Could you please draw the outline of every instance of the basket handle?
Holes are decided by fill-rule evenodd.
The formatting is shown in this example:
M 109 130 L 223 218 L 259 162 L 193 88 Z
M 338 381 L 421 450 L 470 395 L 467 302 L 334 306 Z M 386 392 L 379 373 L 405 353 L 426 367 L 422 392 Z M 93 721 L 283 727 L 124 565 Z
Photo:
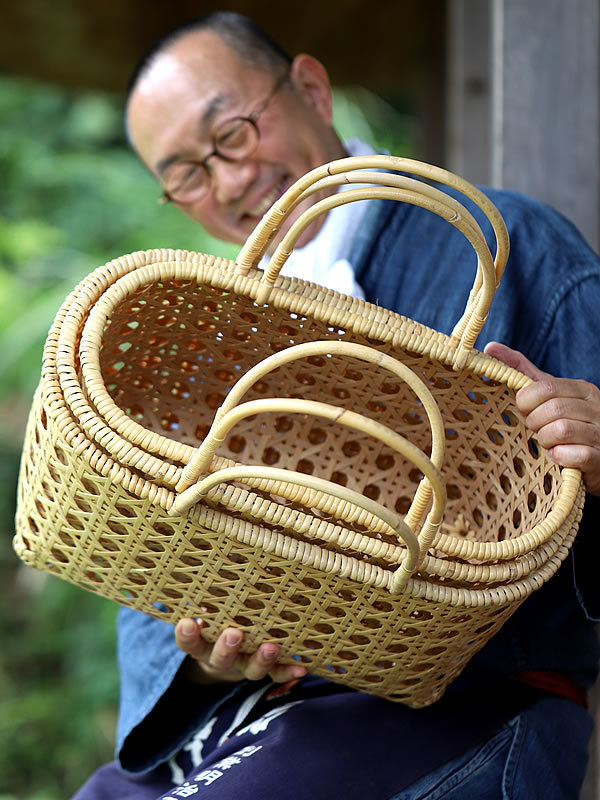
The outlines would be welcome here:
M 272 371 L 290 362 L 312 356 L 327 355 L 345 355 L 375 364 L 393 373 L 407 384 L 422 403 L 430 424 L 432 440 L 431 461 L 439 470 L 442 466 L 445 442 L 445 431 L 439 407 L 427 385 L 407 365 L 390 355 L 358 343 L 333 340 L 306 342 L 286 348 L 262 360 L 243 375 L 230 390 L 221 406 L 217 409 L 212 425 L 205 438 L 190 461 L 184 469 L 175 488 L 175 492 L 181 492 L 197 481 L 201 474 L 207 472 L 216 451 L 225 438 L 221 428 L 223 418 L 233 410 L 252 386 Z M 341 409 L 336 409 L 336 417 L 343 413 Z M 381 429 L 390 430 L 385 426 L 381 425 Z M 352 412 L 355 417 L 363 417 Z
M 222 469 L 189 488 L 178 496 L 168 514 L 172 515 L 184 513 L 215 486 L 225 481 L 252 479 L 299 485 L 325 494 L 333 495 L 346 503 L 350 503 L 381 519 L 390 526 L 407 547 L 408 554 L 393 574 L 390 589 L 392 595 L 400 592 L 418 567 L 440 525 L 445 503 L 445 490 L 440 474 L 429 461 L 426 474 L 433 487 L 434 502 L 427 521 L 428 532 L 424 529 L 419 539 L 401 516 L 359 493 L 318 477 L 279 468 L 256 466 L 239 466 Z
M 329 163 L 312 171 L 295 183 L 264 216 L 238 255 L 238 271 L 244 275 L 258 263 L 286 217 L 297 204 L 315 192 L 342 184 L 373 183 L 370 187 L 345 191 L 317 202 L 301 215 L 291 227 L 272 256 L 256 296 L 256 303 L 267 303 L 276 278 L 302 232 L 320 215 L 339 205 L 363 199 L 386 198 L 418 205 L 440 215 L 462 232 L 474 248 L 478 261 L 476 274 L 464 313 L 452 332 L 453 343 L 457 349 L 454 364 L 456 368 L 462 367 L 482 328 L 508 256 L 508 235 L 502 217 L 491 201 L 478 189 L 455 174 L 422 162 L 389 156 L 378 155 L 343 159 Z M 496 238 L 496 256 L 493 260 L 481 229 L 472 216 L 458 201 L 436 188 L 402 175 L 366 172 L 364 168 L 393 169 L 412 173 L 429 180 L 434 180 L 457 189 L 476 204 L 488 218 Z
M 384 442 L 410 460 L 425 476 L 420 483 L 410 508 L 404 520 L 410 529 L 415 529 L 423 516 L 431 495 L 432 484 L 437 499 L 421 533 L 422 553 L 426 552 L 438 529 L 445 505 L 445 488 L 439 472 L 443 459 L 444 445 L 444 428 L 440 412 L 431 392 L 424 382 L 403 363 L 384 353 L 356 343 L 336 341 L 321 341 L 301 344 L 288 348 L 265 359 L 250 370 L 236 383 L 217 412 L 210 430 L 198 450 L 184 470 L 175 490 L 184 493 L 174 502 L 174 513 L 183 511 L 193 504 L 189 488 L 201 474 L 207 472 L 216 451 L 234 425 L 243 418 L 263 412 L 280 411 L 291 413 L 311 413 L 341 423 L 370 435 Z M 432 439 L 431 460 L 409 441 L 387 427 L 352 411 L 316 401 L 276 398 L 252 401 L 240 404 L 240 400 L 252 385 L 266 374 L 288 362 L 309 356 L 328 354 L 350 355 L 388 369 L 407 383 L 421 401 L 430 423 Z M 191 489 L 198 490 L 199 484 Z

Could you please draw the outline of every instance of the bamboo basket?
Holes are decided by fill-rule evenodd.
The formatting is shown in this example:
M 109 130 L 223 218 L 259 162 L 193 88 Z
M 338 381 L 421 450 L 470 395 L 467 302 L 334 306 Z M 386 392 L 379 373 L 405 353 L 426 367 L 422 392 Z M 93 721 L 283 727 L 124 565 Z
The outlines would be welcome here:
M 552 576 L 568 553 L 580 519 L 584 493 L 580 472 L 554 465 L 515 412 L 515 392 L 530 379 L 474 349 L 507 258 L 508 236 L 498 211 L 480 191 L 455 175 L 419 162 L 387 156 L 345 158 L 314 170 L 292 186 L 264 217 L 234 262 L 200 253 L 156 249 L 119 258 L 94 271 L 68 296 L 49 332 L 23 450 L 14 546 L 23 561 L 113 600 L 172 623 L 183 617 L 201 617 L 211 642 L 226 625 L 242 627 L 248 652 L 267 639 L 280 644 L 283 663 L 304 663 L 312 673 L 415 707 L 430 705 L 531 592 Z M 477 256 L 474 283 L 463 315 L 450 337 L 379 307 L 278 273 L 303 229 L 319 215 L 339 204 L 381 196 L 422 206 L 446 219 L 467 237 Z M 255 267 L 291 209 L 312 193 L 354 183 L 361 185 L 318 201 L 291 226 L 263 272 Z M 477 224 L 465 207 L 429 181 L 456 187 L 485 212 L 497 236 L 494 259 Z

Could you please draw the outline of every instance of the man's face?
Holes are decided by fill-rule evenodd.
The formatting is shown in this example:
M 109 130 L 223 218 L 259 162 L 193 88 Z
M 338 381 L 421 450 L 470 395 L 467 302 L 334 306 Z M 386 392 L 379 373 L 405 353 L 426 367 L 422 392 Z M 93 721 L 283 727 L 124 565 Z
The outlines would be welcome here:
M 212 150 L 212 137 L 217 127 L 233 117 L 247 117 L 261 107 L 280 76 L 249 67 L 238 60 L 234 52 L 212 32 L 201 31 L 189 34 L 160 56 L 138 85 L 129 101 L 128 118 L 130 136 L 139 156 L 160 182 L 174 163 L 203 160 Z M 256 149 L 243 161 L 229 162 L 213 156 L 209 162 L 211 180 L 209 190 L 195 202 L 178 204 L 182 211 L 198 222 L 211 234 L 226 241 L 242 244 L 268 208 L 296 180 L 315 167 L 345 155 L 331 127 L 330 89 L 324 69 L 309 56 L 300 56 L 293 62 L 290 79 L 272 98 L 258 121 L 260 136 Z M 303 244 L 313 236 L 318 226 L 313 226 L 297 244 Z M 303 204 L 305 208 L 320 197 L 315 196 Z M 300 205 L 292 214 L 296 219 L 302 209 Z

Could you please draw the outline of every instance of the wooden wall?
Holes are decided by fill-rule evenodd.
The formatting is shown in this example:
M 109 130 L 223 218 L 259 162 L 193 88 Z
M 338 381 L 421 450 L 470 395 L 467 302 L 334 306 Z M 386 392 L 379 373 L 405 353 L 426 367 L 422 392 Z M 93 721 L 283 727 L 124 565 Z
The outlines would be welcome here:
M 600 228 L 600 75 L 599 71 L 600 13 L 599 0 L 449 0 L 447 160 L 449 167 L 471 180 L 520 191 L 549 203 L 575 222 L 592 246 L 598 249 Z
M 119 91 L 125 88 L 128 75 L 138 57 L 150 43 L 171 27 L 201 14 L 224 7 L 251 16 L 292 54 L 308 51 L 326 63 L 336 82 L 384 87 L 421 81 L 433 61 L 440 63 L 443 57 L 445 18 L 445 0 L 397 0 L 387 3 L 373 3 L 366 0 L 305 0 L 298 4 L 268 0 L 237 0 L 223 5 L 202 0 L 171 0 L 167 3 L 151 3 L 146 0 L 52 0 L 21 0 L 3 4 L 0 32 L 0 69 L 5 73 L 31 75 L 73 87 L 94 87 Z
M 274 2 L 270 0 L 235 0 L 223 5 L 205 0 L 174 0 L 158 3 L 139 0 L 20 0 L 4 3 L 0 28 L 0 70 L 5 74 L 29 76 L 73 88 L 95 88 L 123 92 L 133 67 L 146 48 L 168 29 L 195 16 L 224 7 L 252 17 L 292 55 L 307 51 L 325 63 L 335 85 L 362 85 L 393 101 L 396 96 L 410 94 L 420 121 L 418 151 L 422 158 L 437 163 L 443 162 L 445 38 L 446 0 L 397 0 L 376 4 L 367 0 L 304 0 L 300 3 Z

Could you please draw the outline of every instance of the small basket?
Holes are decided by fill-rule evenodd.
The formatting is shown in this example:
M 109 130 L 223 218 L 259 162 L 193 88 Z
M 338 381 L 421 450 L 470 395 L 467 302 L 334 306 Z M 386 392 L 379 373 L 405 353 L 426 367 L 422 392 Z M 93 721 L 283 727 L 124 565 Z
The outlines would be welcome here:
M 507 259 L 508 239 L 500 214 L 482 193 L 455 175 L 419 162 L 385 156 L 342 159 L 312 171 L 290 188 L 265 216 L 234 262 L 199 253 L 156 249 L 118 258 L 90 274 L 65 301 L 47 338 L 42 373 L 26 432 L 18 496 L 16 551 L 25 562 L 123 604 L 173 623 L 182 617 L 199 616 L 211 641 L 229 624 L 243 629 L 248 652 L 267 639 L 280 644 L 283 663 L 304 663 L 312 673 L 415 707 L 430 705 L 531 592 L 551 577 L 567 554 L 580 520 L 584 491 L 580 472 L 555 466 L 515 412 L 515 392 L 530 381 L 524 375 L 473 349 Z M 464 313 L 450 337 L 380 307 L 278 273 L 303 229 L 320 214 L 342 203 L 379 196 L 416 204 L 444 217 L 467 237 L 477 255 L 476 278 Z M 255 267 L 288 213 L 310 193 L 350 183 L 363 184 L 318 201 L 290 227 L 264 273 Z M 474 218 L 454 198 L 420 180 L 379 170 L 400 171 L 455 187 L 483 210 L 497 235 L 495 261 Z

